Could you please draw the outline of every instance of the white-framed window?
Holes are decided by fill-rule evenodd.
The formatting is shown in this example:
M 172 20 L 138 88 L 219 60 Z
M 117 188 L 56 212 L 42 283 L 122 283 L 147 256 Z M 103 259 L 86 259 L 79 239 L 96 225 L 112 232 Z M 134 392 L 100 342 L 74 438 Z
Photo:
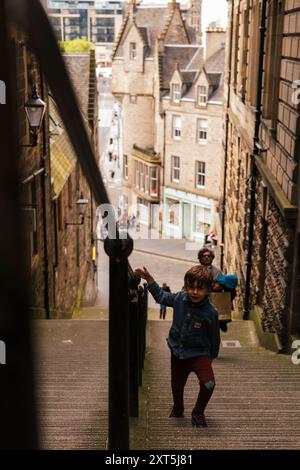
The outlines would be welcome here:
M 137 161 L 135 161 L 135 184 L 136 188 L 140 189 L 140 163 Z
M 135 42 L 131 42 L 130 45 L 130 60 L 136 60 L 137 56 L 137 49 L 136 44 Z
M 152 196 L 157 197 L 158 195 L 159 187 L 158 166 L 150 166 L 139 161 L 135 161 L 135 184 L 136 188 L 143 192 Z
M 196 187 L 205 187 L 206 165 L 206 163 L 202 161 L 196 161 Z
M 211 229 L 211 209 L 196 205 L 195 208 L 194 227 L 194 231 L 197 232 L 205 234 L 209 233 Z
M 180 139 L 181 137 L 181 116 L 177 115 L 173 115 L 172 120 L 172 137 L 175 139 Z
M 181 97 L 180 84 L 172 84 L 172 101 L 175 102 L 179 102 Z
M 206 105 L 207 101 L 207 87 L 205 86 L 198 86 L 198 104 L 203 106 Z
M 205 119 L 198 119 L 197 122 L 197 141 L 201 143 L 205 143 L 207 142 L 208 126 L 208 121 Z
M 128 180 L 128 156 L 129 155 L 125 154 L 123 156 L 123 178 L 126 180 Z
M 176 156 L 172 156 L 171 161 L 171 181 L 176 182 L 180 182 L 180 157 Z
M 145 174 L 145 193 L 148 194 L 149 194 L 149 169 L 148 165 L 145 165 L 145 170 L 144 168 Z
M 154 167 L 150 167 L 150 195 L 155 197 L 158 196 L 158 168 L 153 166 Z

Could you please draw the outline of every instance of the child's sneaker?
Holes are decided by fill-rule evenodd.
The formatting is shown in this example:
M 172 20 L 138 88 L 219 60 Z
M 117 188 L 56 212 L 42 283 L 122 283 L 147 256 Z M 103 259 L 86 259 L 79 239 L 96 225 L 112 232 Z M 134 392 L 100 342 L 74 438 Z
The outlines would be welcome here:
M 207 427 L 207 423 L 205 417 L 203 413 L 196 413 L 194 410 L 192 413 L 192 426 L 195 427 Z
M 182 408 L 178 409 L 173 406 L 172 410 L 169 416 L 171 418 L 179 418 L 184 417 L 184 408 Z

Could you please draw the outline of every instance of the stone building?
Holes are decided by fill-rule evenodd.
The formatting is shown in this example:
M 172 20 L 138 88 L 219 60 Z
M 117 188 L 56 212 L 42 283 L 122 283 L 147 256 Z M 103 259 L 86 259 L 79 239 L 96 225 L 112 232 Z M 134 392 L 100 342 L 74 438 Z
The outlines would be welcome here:
M 208 32 L 208 54 L 204 57 L 203 48 L 199 43 L 202 34 L 184 20 L 178 3 L 172 1 L 165 7 L 142 7 L 129 6 L 113 56 L 112 90 L 114 95 L 122 104 L 123 130 L 123 169 L 124 197 L 132 212 L 136 211 L 141 224 L 169 235 L 203 241 L 205 233 L 216 226 L 216 210 L 220 196 L 220 170 L 222 158 L 221 134 L 223 97 L 222 86 L 225 52 L 225 33 L 221 28 Z
M 81 299 L 85 297 L 92 301 L 97 292 L 97 283 L 93 281 L 95 249 L 92 254 L 91 241 L 92 223 L 88 216 L 93 216 L 94 208 L 91 204 L 89 189 L 79 169 L 77 169 L 78 191 L 74 180 L 73 186 L 68 177 L 72 168 L 76 166 L 73 150 L 69 147 L 70 154 L 65 158 L 64 150 L 58 140 L 64 139 L 64 132 L 54 100 L 45 82 L 38 62 L 28 47 L 27 38 L 13 28 L 10 32 L 12 43 L 11 59 L 15 64 L 15 70 L 17 93 L 17 115 L 20 154 L 19 172 L 20 178 L 20 192 L 25 244 L 25 266 L 30 292 L 29 304 L 33 317 L 45 318 L 70 317 L 74 309 Z M 34 88 L 47 106 L 42 125 L 37 134 L 36 142 L 26 118 L 24 105 L 32 95 Z M 76 201 L 80 198 L 81 190 L 89 202 L 90 211 L 85 218 L 81 233 L 87 233 L 76 238 L 70 235 L 72 227 L 65 226 L 65 222 L 76 222 L 80 220 L 76 211 Z M 89 118 L 92 119 L 92 104 L 94 86 L 91 79 L 86 87 L 91 90 L 89 102 Z M 79 253 L 79 267 L 74 258 L 74 252 Z M 88 76 L 92 69 L 88 58 Z
M 50 96 L 49 102 L 50 116 L 50 149 L 52 196 L 54 227 L 54 308 L 57 316 L 69 315 L 83 303 L 88 304 L 94 304 L 97 295 L 96 252 L 95 232 L 96 226 L 95 214 L 96 210 L 90 189 L 83 175 L 75 154 L 60 118 L 58 109 L 54 99 Z M 97 131 L 98 115 L 95 68 L 95 54 L 93 50 L 85 54 L 64 54 L 64 58 L 74 86 L 85 123 L 92 140 L 96 155 L 98 146 L 98 135 Z
M 224 140 L 225 144 L 224 225 L 224 266 L 228 272 L 237 272 L 240 280 L 236 307 L 240 312 L 244 310 L 244 319 L 250 314 L 256 321 L 264 336 L 281 340 L 284 347 L 288 347 L 293 335 L 300 335 L 299 293 L 300 221 L 298 213 L 299 199 L 299 139 L 300 123 L 299 110 L 300 48 L 300 0 L 277 1 L 231 0 L 229 6 L 228 48 L 226 78 L 226 119 Z M 260 32 L 265 26 L 265 32 L 260 43 Z M 264 8 L 266 8 L 266 18 L 264 22 Z M 277 340 L 277 350 L 281 347 Z

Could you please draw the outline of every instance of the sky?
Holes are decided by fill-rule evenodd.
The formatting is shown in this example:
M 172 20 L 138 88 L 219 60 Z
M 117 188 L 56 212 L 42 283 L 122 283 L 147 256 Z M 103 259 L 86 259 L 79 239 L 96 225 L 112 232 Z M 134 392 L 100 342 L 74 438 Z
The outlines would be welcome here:
M 203 32 L 206 28 L 210 22 L 215 21 L 219 19 L 221 20 L 221 25 L 226 27 L 227 21 L 227 0 L 203 0 L 202 14 L 202 18 Z M 143 4 L 164 4 L 168 3 L 168 0 L 143 0 Z M 187 0 L 180 0 L 180 3 L 187 5 Z

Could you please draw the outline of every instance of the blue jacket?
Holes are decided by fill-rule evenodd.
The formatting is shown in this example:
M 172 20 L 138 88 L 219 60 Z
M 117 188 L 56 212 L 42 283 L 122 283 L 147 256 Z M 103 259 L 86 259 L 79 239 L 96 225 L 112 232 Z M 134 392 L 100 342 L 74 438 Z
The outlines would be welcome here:
M 149 291 L 157 303 L 171 307 L 173 307 L 173 320 L 167 341 L 169 347 L 174 355 L 180 359 L 184 359 L 201 356 L 207 356 L 215 359 L 218 355 L 220 343 L 220 335 L 219 328 L 218 313 L 210 303 L 207 296 L 203 301 L 194 304 L 188 297 L 187 293 L 183 291 L 176 293 L 170 293 L 163 291 L 155 281 L 148 286 Z

